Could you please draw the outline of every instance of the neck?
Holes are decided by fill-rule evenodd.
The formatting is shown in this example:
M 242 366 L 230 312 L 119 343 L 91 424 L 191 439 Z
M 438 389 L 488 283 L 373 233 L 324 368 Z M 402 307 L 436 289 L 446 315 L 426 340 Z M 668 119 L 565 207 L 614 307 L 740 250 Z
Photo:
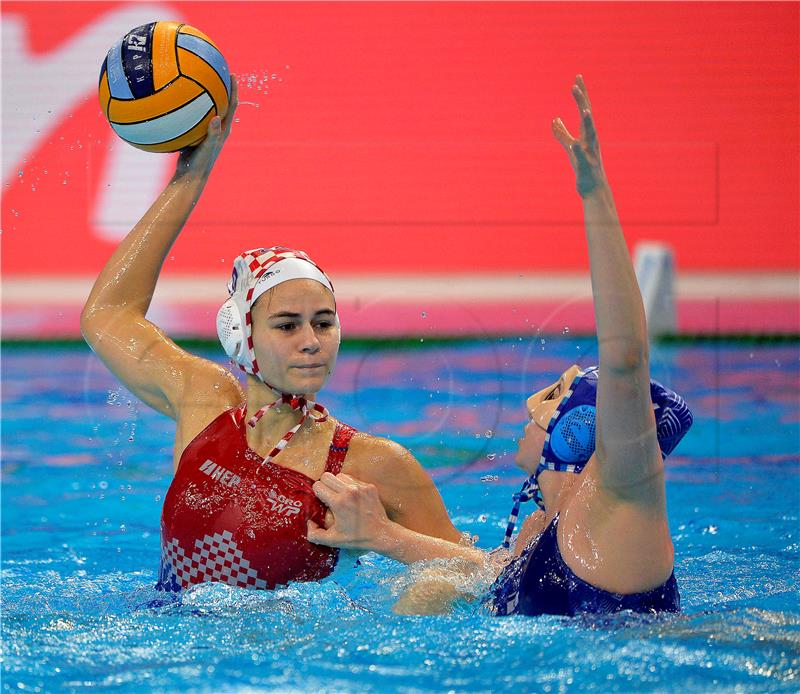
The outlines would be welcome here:
M 259 439 L 270 439 L 281 436 L 298 422 L 302 415 L 300 409 L 293 409 L 289 403 L 280 403 L 271 408 L 257 423 L 253 430 Z M 262 408 L 271 404 L 280 399 L 272 389 L 260 380 L 248 374 L 247 381 L 247 418 L 251 417 Z M 308 400 L 314 400 L 315 394 L 302 394 Z
M 545 507 L 547 518 L 550 519 L 561 510 L 563 499 L 566 493 L 570 490 L 579 476 L 573 473 L 544 470 L 539 475 L 538 480 L 539 488 Z

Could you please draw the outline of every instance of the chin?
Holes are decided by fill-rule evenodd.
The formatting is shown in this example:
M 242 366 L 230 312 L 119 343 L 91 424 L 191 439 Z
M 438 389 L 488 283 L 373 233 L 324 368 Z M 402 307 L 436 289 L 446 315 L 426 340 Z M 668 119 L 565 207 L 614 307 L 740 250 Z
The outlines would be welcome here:
M 530 459 L 525 456 L 522 451 L 518 451 L 514 458 L 515 465 L 529 475 L 533 474 L 538 466 L 538 457 L 533 465 L 530 463 Z
M 320 391 L 324 386 L 327 381 L 327 374 L 325 377 L 315 376 L 309 376 L 305 378 L 293 378 L 291 382 L 291 388 L 289 392 L 300 394 L 314 394 Z

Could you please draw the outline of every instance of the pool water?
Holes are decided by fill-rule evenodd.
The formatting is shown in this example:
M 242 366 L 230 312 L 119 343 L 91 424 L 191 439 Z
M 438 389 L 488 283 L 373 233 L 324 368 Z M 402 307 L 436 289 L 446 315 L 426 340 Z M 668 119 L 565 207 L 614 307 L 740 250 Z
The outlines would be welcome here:
M 449 617 L 398 617 L 391 612 L 393 600 L 409 579 L 408 569 L 376 555 L 344 557 L 335 575 L 319 584 L 297 584 L 271 592 L 244 591 L 219 584 L 198 585 L 181 604 L 149 609 L 158 567 L 160 507 L 171 476 L 172 422 L 135 402 L 83 346 L 4 347 L 2 365 L 2 686 L 4 691 L 345 691 L 349 692 L 498 691 L 796 691 L 800 686 L 799 528 L 800 490 L 800 344 L 656 345 L 651 354 L 653 376 L 683 394 L 695 413 L 695 425 L 668 462 L 668 500 L 683 613 L 663 618 L 623 617 L 608 621 L 546 617 L 492 618 L 475 602 L 461 602 Z M 334 378 L 319 399 L 346 423 L 406 444 L 431 471 L 455 524 L 488 550 L 501 542 L 512 495 L 524 479 L 511 461 L 524 416 L 523 398 L 554 379 L 569 363 L 594 364 L 597 349 L 593 340 L 536 338 L 383 348 L 379 344 L 343 349 Z M 217 360 L 218 349 L 203 352 Z

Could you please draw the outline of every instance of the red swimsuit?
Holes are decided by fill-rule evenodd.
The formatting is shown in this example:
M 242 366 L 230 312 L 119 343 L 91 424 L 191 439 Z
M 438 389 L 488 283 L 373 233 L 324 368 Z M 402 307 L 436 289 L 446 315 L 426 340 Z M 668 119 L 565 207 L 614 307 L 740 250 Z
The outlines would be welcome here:
M 197 583 L 217 581 L 241 587 L 269 589 L 294 581 L 319 581 L 333 571 L 338 555 L 337 550 L 309 543 L 306 538 L 308 518 L 323 526 L 326 509 L 312 491 L 313 479 L 300 472 L 267 462 L 248 447 L 245 429 L 245 409 L 244 404 L 221 414 L 186 447 L 166 496 L 162 513 L 161 536 L 162 554 L 158 588 L 170 591 L 179 591 Z M 337 423 L 324 470 L 337 474 L 340 470 L 355 430 L 341 423 Z

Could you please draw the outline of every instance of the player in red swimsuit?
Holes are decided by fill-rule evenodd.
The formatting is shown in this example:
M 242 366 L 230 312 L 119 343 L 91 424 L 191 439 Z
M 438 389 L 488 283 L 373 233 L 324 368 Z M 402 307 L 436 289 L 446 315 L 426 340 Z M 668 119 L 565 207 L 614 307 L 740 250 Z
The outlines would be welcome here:
M 204 581 L 221 581 L 243 587 L 269 588 L 295 580 L 316 580 L 329 574 L 336 561 L 335 552 L 306 541 L 307 521 L 322 522 L 326 509 L 315 497 L 310 487 L 325 471 L 349 473 L 376 485 L 389 518 L 412 530 L 455 541 L 460 537 L 428 475 L 408 451 L 388 440 L 358 433 L 336 421 L 315 399 L 335 365 L 339 344 L 339 326 L 332 283 L 304 253 L 282 248 L 258 249 L 242 254 L 235 262 L 227 300 L 220 311 L 217 326 L 224 349 L 246 374 L 244 388 L 228 369 L 183 350 L 146 317 L 161 267 L 202 192 L 233 123 L 238 98 L 234 80 L 230 109 L 224 120 L 213 118 L 204 142 L 180 154 L 175 175 L 151 207 L 121 243 L 99 275 L 81 315 L 81 329 L 89 345 L 126 387 L 146 404 L 177 421 L 174 449 L 175 477 L 165 499 L 162 521 L 162 565 L 159 586 L 176 590 Z

